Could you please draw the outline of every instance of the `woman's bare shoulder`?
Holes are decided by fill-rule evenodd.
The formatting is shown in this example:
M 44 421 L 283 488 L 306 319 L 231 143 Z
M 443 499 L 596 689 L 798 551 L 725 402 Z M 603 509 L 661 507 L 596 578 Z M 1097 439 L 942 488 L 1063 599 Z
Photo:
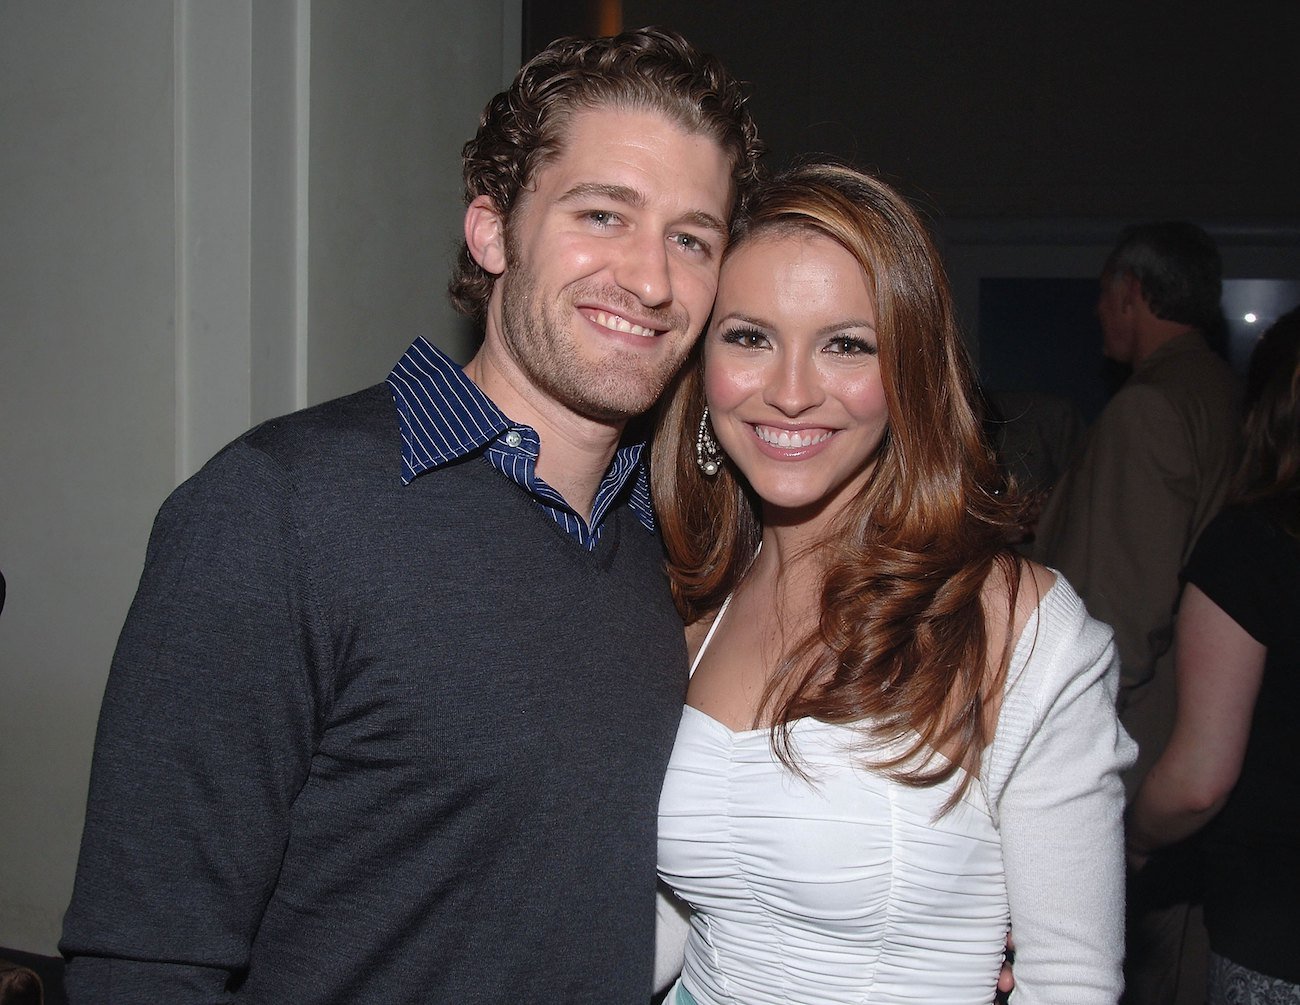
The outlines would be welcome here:
M 981 599 L 984 606 L 988 662 L 996 690 L 1000 691 L 1011 654 L 1043 598 L 1056 583 L 1056 575 L 1050 569 L 1018 556 L 1013 567 L 998 562 L 985 580 Z M 1011 568 L 1015 568 L 1014 611 L 1012 605 Z
M 1015 589 L 1015 610 L 1011 612 L 1012 585 L 1008 568 L 1000 563 L 995 565 L 985 581 L 982 592 L 982 598 L 991 635 L 1003 636 L 1009 628 L 1013 636 L 1018 636 L 1028 622 L 1044 597 L 1056 583 L 1056 573 L 1044 566 L 1024 558 L 1017 558 L 1015 566 L 1017 578 Z

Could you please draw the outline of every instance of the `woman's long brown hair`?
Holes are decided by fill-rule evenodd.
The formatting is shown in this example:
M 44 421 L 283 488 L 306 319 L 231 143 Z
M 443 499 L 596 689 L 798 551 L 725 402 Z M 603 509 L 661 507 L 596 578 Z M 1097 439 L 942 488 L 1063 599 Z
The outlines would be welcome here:
M 738 222 L 730 252 L 761 235 L 813 232 L 832 238 L 852 254 L 864 270 L 876 306 L 881 374 L 888 408 L 888 424 L 870 481 L 839 517 L 819 552 L 826 558 L 818 625 L 783 660 L 767 689 L 762 708 L 772 717 L 774 750 L 789 767 L 800 771 L 790 739 L 790 724 L 803 717 L 861 726 L 872 742 L 901 746 L 868 762 L 908 785 L 926 786 L 945 781 L 961 766 L 968 772 L 944 808 L 954 805 L 978 768 L 979 755 L 991 739 L 986 713 L 991 695 L 1001 686 L 1014 642 L 1011 631 L 1021 566 L 1008 546 L 1020 513 L 980 426 L 971 365 L 954 316 L 946 275 L 925 228 L 904 198 L 874 177 L 837 164 L 812 162 L 765 182 Z M 759 503 L 728 463 L 714 479 L 705 479 L 694 462 L 695 435 L 704 405 L 699 347 L 660 408 L 650 467 L 675 600 L 688 625 L 715 612 L 744 577 L 762 537 Z M 1007 596 L 1008 637 L 1000 658 L 990 669 L 983 591 L 996 569 Z
M 1300 538 L 1300 307 L 1296 307 L 1276 321 L 1261 338 L 1252 354 L 1246 382 L 1243 456 L 1229 496 L 1231 502 L 1262 505 L 1292 537 Z

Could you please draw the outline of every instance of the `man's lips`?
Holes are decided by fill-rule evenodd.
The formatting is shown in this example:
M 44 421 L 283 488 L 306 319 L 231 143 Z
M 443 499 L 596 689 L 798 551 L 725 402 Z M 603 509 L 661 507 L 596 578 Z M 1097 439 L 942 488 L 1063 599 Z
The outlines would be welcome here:
M 621 315 L 598 309 L 588 309 L 583 311 L 584 316 L 590 321 L 609 330 L 649 338 L 662 334 L 663 329 L 659 329 L 630 321 Z

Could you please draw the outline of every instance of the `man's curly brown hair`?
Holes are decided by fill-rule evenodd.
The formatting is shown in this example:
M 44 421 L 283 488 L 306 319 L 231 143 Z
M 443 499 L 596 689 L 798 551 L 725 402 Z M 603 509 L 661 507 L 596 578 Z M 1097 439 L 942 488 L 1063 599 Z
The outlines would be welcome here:
M 759 177 L 759 161 L 763 151 L 741 87 L 714 56 L 701 53 L 678 33 L 658 28 L 646 28 L 614 36 L 592 39 L 573 37 L 558 39 L 521 68 L 509 89 L 495 96 L 484 109 L 476 136 L 462 148 L 465 205 L 480 195 L 488 196 L 509 225 L 511 210 L 542 164 L 560 152 L 568 119 L 577 111 L 610 106 L 658 111 L 691 132 L 714 137 L 730 159 L 735 196 L 740 200 Z M 482 323 L 496 277 L 478 265 L 463 242 L 448 293 L 455 309 Z

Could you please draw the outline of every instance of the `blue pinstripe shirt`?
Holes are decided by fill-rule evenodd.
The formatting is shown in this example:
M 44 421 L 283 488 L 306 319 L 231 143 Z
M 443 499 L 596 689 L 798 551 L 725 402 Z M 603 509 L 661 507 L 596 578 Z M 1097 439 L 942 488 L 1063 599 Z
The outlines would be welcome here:
M 605 517 L 627 490 L 628 507 L 652 534 L 656 530 L 645 465 L 641 462 L 645 443 L 620 446 L 595 495 L 590 525 L 566 503 L 560 494 L 535 474 L 541 442 L 534 428 L 510 421 L 448 356 L 422 338 L 417 338 L 393 369 L 387 380 L 395 401 L 402 438 L 403 484 L 408 484 L 423 472 L 479 452 L 502 474 L 529 492 L 541 508 L 588 551 L 598 543 Z

